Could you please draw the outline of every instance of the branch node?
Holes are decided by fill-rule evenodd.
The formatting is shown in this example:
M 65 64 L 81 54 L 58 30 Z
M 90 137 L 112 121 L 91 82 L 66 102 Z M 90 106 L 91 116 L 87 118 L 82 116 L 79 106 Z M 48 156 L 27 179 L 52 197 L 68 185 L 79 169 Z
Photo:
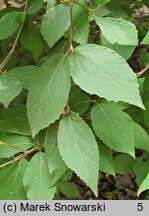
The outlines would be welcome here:
M 70 45 L 67 51 L 68 55 L 70 55 L 73 51 L 73 47 L 74 46 Z
M 6 70 L 0 72 L 3 74 L 7 74 L 9 72 Z
M 64 109 L 63 114 L 64 116 L 69 114 L 70 113 L 70 109 L 69 105 L 66 105 Z
M 93 104 L 95 104 L 97 102 L 96 99 L 92 99 L 91 102 Z

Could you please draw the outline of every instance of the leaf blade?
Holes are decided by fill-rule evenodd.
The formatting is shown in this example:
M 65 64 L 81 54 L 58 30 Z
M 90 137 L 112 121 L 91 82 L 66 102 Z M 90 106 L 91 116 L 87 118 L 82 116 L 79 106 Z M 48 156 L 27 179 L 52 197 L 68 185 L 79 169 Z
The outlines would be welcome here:
M 51 187 L 57 183 L 57 182 L 63 175 L 67 169 L 68 168 L 62 158 L 59 152 L 58 147 L 57 133 L 58 129 L 58 124 L 57 122 L 54 124 L 50 125 L 47 131 L 44 144 L 45 148 L 46 157 L 50 174 L 50 184 L 49 182 L 50 187 Z
M 32 88 L 29 89 L 29 92 L 27 102 L 27 111 L 29 120 L 31 127 L 33 137 L 42 129 L 46 127 L 51 123 L 55 122 L 55 120 L 59 118 L 60 115 L 63 111 L 69 94 L 70 88 L 70 78 L 67 66 L 67 62 L 65 62 L 65 56 L 61 54 L 56 54 L 50 58 L 42 65 L 41 69 L 42 73 L 37 73 L 32 81 Z
M 102 33 L 107 40 L 112 44 L 119 43 L 117 44 L 124 45 L 134 45 L 134 46 L 138 45 L 138 38 L 137 31 L 135 25 L 125 20 L 121 19 L 117 19 L 110 17 L 102 18 L 101 16 L 100 18 L 96 17 L 95 19 L 97 24 L 100 28 L 102 32 Z
M 67 165 L 69 167 L 76 172 L 77 176 L 78 174 L 82 180 L 86 182 L 86 183 L 93 191 L 96 195 L 98 194 L 98 190 L 97 186 L 98 182 L 99 162 L 99 157 L 98 148 L 94 137 L 91 131 L 91 130 L 80 117 L 76 114 L 72 112 L 70 114 L 64 117 L 63 118 L 60 123 L 58 133 L 58 145 L 60 153 L 63 159 Z
M 23 180 L 24 185 L 27 195 L 28 198 L 32 200 L 46 200 L 52 199 L 56 191 L 56 188 L 49 189 L 48 187 L 49 181 L 49 172 L 47 164 L 44 153 L 43 153 L 40 152 L 33 156 L 33 157 L 28 164 L 28 166 L 27 166 Z
M 0 30 L 1 28 L 0 35 L 0 40 L 6 39 L 7 38 L 13 34 L 17 29 L 19 25 L 18 24 L 16 20 L 17 16 L 21 13 L 20 12 L 14 11 L 7 13 L 0 19 Z
M 110 49 L 97 45 L 86 44 L 88 45 L 81 45 L 75 48 L 73 54 L 69 58 L 70 69 L 70 73 L 75 83 L 81 88 L 85 91 L 91 94 L 95 94 L 108 100 L 119 101 L 123 101 L 144 108 L 139 93 L 137 79 L 131 68 L 128 65 L 122 57 L 121 57 L 115 52 Z
M 97 101 L 97 103 L 92 107 L 91 114 L 91 119 L 94 130 L 96 134 L 110 149 L 121 152 L 127 153 L 134 157 L 135 138 L 134 133 L 134 129 L 131 118 L 125 113 L 120 110 L 117 106 L 117 105 L 111 102 L 103 101 Z
M 149 189 L 149 172 L 141 184 L 137 192 L 138 196 L 144 191 L 148 189 Z
M 13 164 L 0 169 L 0 199 L 3 200 L 25 200 L 27 199 L 25 189 L 24 191 L 23 182 L 23 178 L 24 172 L 26 168 L 28 162 L 25 160 L 23 159 L 18 162 L 13 163 Z
M 0 102 L 4 104 L 5 108 L 7 108 L 8 107 L 10 102 L 22 91 L 22 86 L 20 82 L 20 81 L 13 77 L 9 74 L 4 74 L 0 75 Z
M 68 28 L 69 26 L 69 7 L 66 5 L 62 4 L 58 4 L 58 5 L 52 8 L 47 9 L 46 13 L 43 18 L 41 26 L 41 32 L 43 36 L 47 43 L 48 43 L 49 47 L 52 47 L 63 35 Z

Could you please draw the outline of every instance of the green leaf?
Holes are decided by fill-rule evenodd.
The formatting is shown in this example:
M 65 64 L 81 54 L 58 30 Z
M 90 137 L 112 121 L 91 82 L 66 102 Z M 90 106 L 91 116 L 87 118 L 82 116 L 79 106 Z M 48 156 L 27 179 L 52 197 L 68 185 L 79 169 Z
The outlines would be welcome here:
M 25 25 L 25 26 L 22 31 L 21 34 L 20 38 L 20 42 L 24 48 L 28 49 L 32 54 L 35 61 L 37 61 L 39 57 L 42 52 L 44 45 L 44 41 L 41 35 L 37 30 L 33 24 L 28 24 L 30 25 Z
M 113 50 L 123 57 L 124 58 L 126 59 L 124 60 L 128 60 L 134 51 L 135 50 L 135 46 L 129 45 L 130 46 L 126 45 L 120 45 L 116 43 L 117 44 L 111 44 L 106 40 L 102 34 L 101 35 L 101 39 L 102 45 L 109 48 Z
M 125 110 L 131 106 L 127 103 L 123 102 L 118 102 L 116 103 L 117 105 L 121 110 Z
M 50 174 L 50 181 L 49 186 L 51 187 L 57 183 L 58 181 L 63 175 L 67 169 L 67 167 L 60 154 L 58 148 L 57 134 L 58 128 L 58 123 L 54 123 L 56 124 L 51 124 L 48 129 L 46 135 L 44 146 L 45 147 L 46 157 Z
M 70 72 L 73 79 L 76 84 L 85 91 L 91 94 L 95 94 L 108 100 L 118 101 L 122 101 L 139 106 L 139 107 L 144 108 L 139 93 L 138 89 L 138 85 L 136 76 L 128 65 L 122 57 L 121 57 L 115 52 L 108 48 L 103 47 L 98 45 L 93 45 L 90 44 L 86 45 L 81 45 L 75 48 L 73 53 L 69 56 L 70 68 Z
M 124 10 L 122 6 L 117 4 L 115 4 L 112 2 L 109 3 L 111 4 L 106 5 L 106 7 L 109 12 L 108 16 L 110 17 L 111 16 L 115 18 L 119 18 L 130 19 L 129 14 L 128 16 L 127 10 Z
M 125 20 L 121 19 L 117 19 L 110 17 L 102 18 L 101 16 L 100 18 L 96 17 L 95 19 L 97 24 L 100 28 L 103 35 L 111 44 L 113 44 L 117 43 L 121 45 L 131 45 L 135 46 L 138 45 L 138 38 L 137 31 L 135 25 Z
M 112 102 L 108 102 L 104 100 L 100 101 L 97 101 L 95 105 L 92 108 L 91 113 L 91 117 L 93 128 L 96 134 L 109 148 L 114 150 L 120 152 L 128 153 L 134 157 L 134 149 L 135 145 L 134 138 L 134 130 L 132 122 L 132 120 L 129 115 L 128 115 L 122 111 L 120 109 L 117 105 Z
M 145 44 L 149 45 L 149 29 L 148 31 L 141 43 L 142 44 L 144 44 L 147 45 Z
M 26 16 L 27 15 L 23 12 L 21 12 L 17 15 L 16 20 L 19 25 L 22 25 L 24 23 Z
M 104 7 L 101 7 L 97 9 L 94 10 L 94 14 L 96 17 L 100 17 L 107 16 L 109 13 L 109 11 L 108 11 L 106 6 L 102 6 Z M 91 14 L 89 14 L 89 20 L 90 22 L 95 20 L 94 16 Z M 93 30 L 94 32 L 94 29 Z
M 85 111 L 89 109 L 91 104 L 91 97 L 80 89 L 80 88 L 76 86 L 72 86 L 69 97 L 69 105 L 71 110 L 77 113 L 79 113 L 79 115 L 82 115 Z
M 101 142 L 99 145 L 100 159 L 100 163 L 99 170 L 102 172 L 108 173 L 112 175 L 115 175 L 115 170 L 113 164 L 112 155 L 112 151 L 103 144 Z
M 23 181 L 24 185 L 27 195 L 28 199 L 33 200 L 50 200 L 53 198 L 56 191 L 56 187 L 49 189 L 49 178 L 50 176 L 47 163 L 45 158 L 45 154 L 40 152 L 33 156 L 28 165 L 25 172 Z
M 64 4 L 58 4 L 58 5 L 52 8 L 47 9 L 46 13 L 43 18 L 41 26 L 41 32 L 43 36 L 47 43 L 48 43 L 49 47 L 51 47 L 63 36 L 65 32 L 69 27 L 70 19 L 69 10 L 69 6 Z
M 29 5 L 27 11 L 28 14 L 33 14 L 37 12 L 42 6 L 42 0 L 33 0 L 35 1 L 29 0 Z
M 149 189 L 149 172 L 147 175 L 140 186 L 137 192 L 138 196 L 144 191 L 148 189 Z
M 22 90 L 22 86 L 19 80 L 18 80 L 9 74 L 5 73 L 7 74 L 4 74 L 0 75 L 0 103 L 2 103 L 5 107 L 6 108 L 8 107 L 10 102 L 18 95 L 19 95 Z
M 0 114 L 0 130 L 2 130 L 2 132 L 15 133 L 15 134 L 28 135 L 30 136 L 31 134 L 30 126 L 28 121 L 27 116 L 26 108 L 23 106 L 17 107 L 12 107 L 2 111 Z
M 23 176 L 27 165 L 27 161 L 23 159 L 18 162 L 13 163 L 12 165 L 6 166 L 4 168 L 0 169 L 0 200 L 25 200 L 27 199 L 25 191 L 23 185 Z
M 97 187 L 98 183 L 99 161 L 99 156 L 97 144 L 91 130 L 81 118 L 76 114 L 72 112 L 69 113 L 69 114 L 63 117 L 60 123 L 59 129 L 58 132 L 58 145 L 60 153 L 63 159 L 69 168 L 71 168 L 82 180 L 92 189 L 96 196 L 98 195 L 98 189 Z
M 10 107 L 6 109 L 3 109 L 0 113 L 0 120 L 2 120 L 10 118 L 15 118 L 17 116 L 21 118 L 25 117 L 27 116 L 26 111 L 26 107 L 23 105 L 19 105 L 16 107 Z
M 61 113 L 63 113 L 64 108 L 69 94 L 70 88 L 70 76 L 69 74 L 67 62 L 66 63 L 65 58 L 66 57 L 61 54 L 56 54 L 51 57 L 52 58 L 47 59 L 43 65 L 42 64 L 41 70 L 40 72 L 35 74 L 34 78 L 32 80 L 32 86 L 29 90 L 29 92 L 27 102 L 27 108 L 29 121 L 31 126 L 32 134 L 34 136 L 42 129 L 46 127 L 51 123 L 55 122 L 55 120 L 59 118 Z
M 57 0 L 48 0 L 47 6 L 47 10 L 48 9 L 55 6 L 57 2 Z
M 113 161 L 115 172 L 118 174 L 125 175 L 131 172 L 132 172 L 133 168 L 133 165 L 135 161 L 134 158 L 129 155 L 125 154 L 120 154 L 116 156 Z
M 136 176 L 136 179 L 135 180 L 138 186 L 140 186 L 143 181 L 147 175 L 149 171 L 148 163 L 145 161 L 138 159 L 134 162 L 133 167 L 133 171 Z
M 68 198 L 74 198 L 78 196 L 79 194 L 79 192 L 77 187 L 74 183 L 68 182 L 64 182 L 66 183 L 61 183 L 58 188 L 60 192 L 61 192 Z
M 10 133 L 18 134 L 22 135 L 31 136 L 31 132 L 29 123 L 27 117 L 25 117 L 21 118 L 16 116 L 15 118 L 9 118 L 2 120 L 0 120 L 0 130 Z
M 19 25 L 17 22 L 16 18 L 20 13 L 21 12 L 13 11 L 12 12 L 6 13 L 0 20 L 0 40 L 2 40 L 7 38 L 13 34 L 17 29 Z
M 78 19 L 75 19 L 73 27 L 73 41 L 75 41 L 80 44 L 86 44 L 88 40 L 89 32 L 89 27 L 88 14 L 82 13 L 84 14 L 80 15 Z
M 148 66 L 149 64 L 149 52 L 146 52 L 145 49 L 141 49 L 139 53 L 140 53 L 139 58 L 139 62 L 141 63 L 142 67 L 142 68 Z
M 9 71 L 9 74 L 20 81 L 21 83 L 23 88 L 28 89 L 29 89 L 29 88 L 32 84 L 32 76 L 37 73 L 40 72 L 40 68 L 36 66 L 30 65 L 26 65 L 28 66 L 22 66 L 14 68 Z
M 73 9 L 73 14 L 72 25 L 73 29 L 72 36 L 73 41 L 75 41 L 80 44 L 86 44 L 88 42 L 89 30 L 89 24 L 88 15 L 87 11 L 84 11 L 84 8 L 83 8 L 76 4 L 74 4 Z M 83 5 L 85 5 L 85 1 L 84 0 L 80 0 L 82 1 L 78 1 Z
M 145 130 L 139 125 L 135 123 L 134 125 L 135 137 L 135 147 L 140 149 L 145 150 L 148 152 L 149 152 L 149 137 Z
M 130 116 L 131 116 L 131 117 L 133 120 L 134 121 L 138 123 L 138 124 L 142 124 L 143 118 L 143 114 L 144 114 L 140 108 L 134 106 L 130 106 L 126 109 L 126 113 Z
M 32 147 L 32 144 L 29 138 L 24 136 L 14 135 L 7 135 L 1 134 L 0 137 L 0 158 L 7 158 L 11 157 L 17 153 L 22 152 Z
M 56 186 L 60 185 L 60 184 L 65 182 L 71 180 L 71 179 L 73 176 L 73 171 L 72 170 L 68 168 L 63 175 L 56 183 L 55 185 L 58 185 Z

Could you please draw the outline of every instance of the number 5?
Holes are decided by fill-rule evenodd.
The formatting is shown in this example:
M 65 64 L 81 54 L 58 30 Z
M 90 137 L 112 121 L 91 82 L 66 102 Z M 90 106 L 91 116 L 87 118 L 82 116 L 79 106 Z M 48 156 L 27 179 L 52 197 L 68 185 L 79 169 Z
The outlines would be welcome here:
M 143 209 L 143 203 L 138 203 L 137 209 L 138 211 L 142 211 Z

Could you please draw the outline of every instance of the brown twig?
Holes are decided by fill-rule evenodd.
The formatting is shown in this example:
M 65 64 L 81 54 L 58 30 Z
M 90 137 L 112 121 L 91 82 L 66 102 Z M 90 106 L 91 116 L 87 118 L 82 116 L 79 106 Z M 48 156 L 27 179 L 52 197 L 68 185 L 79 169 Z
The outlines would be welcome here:
M 67 53 L 70 54 L 73 52 L 72 38 L 72 12 L 73 4 L 73 0 L 70 0 L 70 20 L 69 33 L 69 47 Z
M 1 165 L 0 164 L 0 169 L 15 162 L 23 158 L 32 153 L 36 151 L 40 151 L 42 149 L 38 146 L 36 146 L 36 147 L 24 152 L 21 154 L 13 158 L 12 160 L 5 163 Z
M 147 65 L 144 69 L 137 73 L 136 74 L 137 78 L 141 77 L 141 76 L 149 70 L 149 65 Z
M 17 44 L 22 30 L 24 25 L 24 22 L 23 22 L 20 27 L 17 34 L 12 47 L 8 54 L 1 64 L 0 65 L 0 71 L 2 71 L 2 70 L 6 64 L 7 64 L 15 50 Z M 26 0 L 25 3 L 24 12 L 23 10 L 24 14 L 26 14 L 28 2 L 28 0 Z

